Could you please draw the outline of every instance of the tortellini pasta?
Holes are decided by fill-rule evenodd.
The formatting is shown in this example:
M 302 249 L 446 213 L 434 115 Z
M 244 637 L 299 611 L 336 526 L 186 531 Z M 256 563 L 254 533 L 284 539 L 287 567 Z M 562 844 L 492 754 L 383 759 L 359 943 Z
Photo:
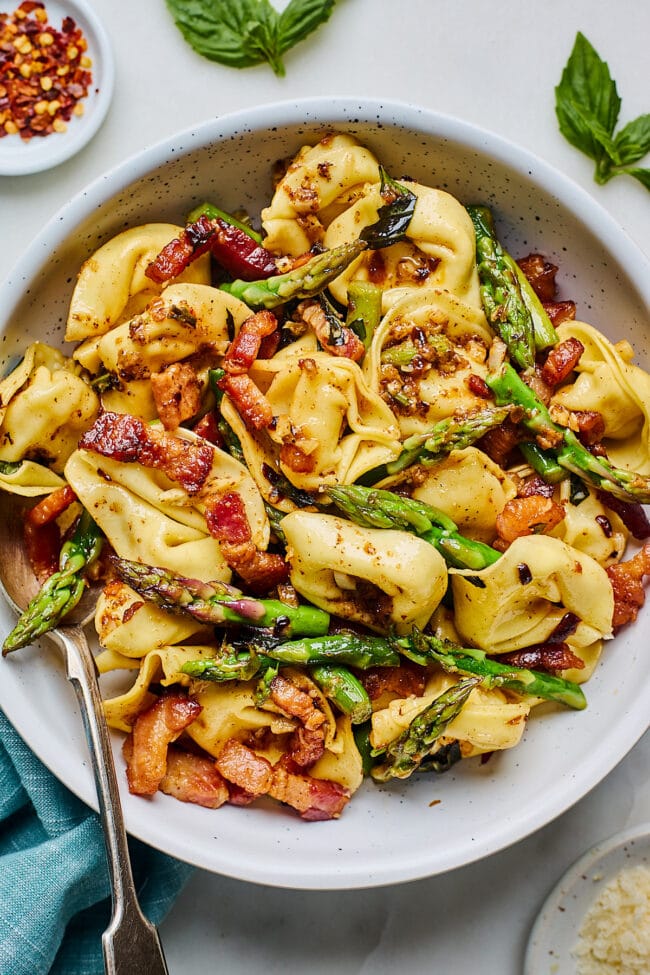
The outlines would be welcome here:
M 455 623 L 460 636 L 470 644 L 496 654 L 516 650 L 546 641 L 567 611 L 575 614 L 580 621 L 575 632 L 568 641 L 572 645 L 585 646 L 612 634 L 613 594 L 606 572 L 598 562 L 557 538 L 540 535 L 529 535 L 515 540 L 500 559 L 481 571 L 450 570 L 451 584 L 454 597 Z
M 595 328 L 585 323 L 572 321 L 559 326 L 558 333 L 561 339 L 576 337 L 585 347 L 577 367 L 577 377 L 575 382 L 561 387 L 553 396 L 552 405 L 570 410 L 593 410 L 600 413 L 605 423 L 605 443 L 609 459 L 614 464 L 646 475 L 650 474 L 650 375 L 631 362 L 633 352 L 627 342 L 613 344 Z
M 397 456 L 400 450 L 399 433 L 393 413 L 380 397 L 367 386 L 359 366 L 351 360 L 333 357 L 322 351 L 306 355 L 258 361 L 250 373 L 264 390 L 277 422 L 265 434 L 275 447 L 280 468 L 295 486 L 307 490 L 318 490 L 322 485 L 353 482 L 366 471 Z M 253 438 L 240 427 L 242 444 L 248 465 L 258 471 L 257 482 L 263 481 L 262 465 L 269 459 L 260 448 L 264 443 L 258 438 Z
M 85 261 L 79 274 L 71 300 L 66 329 L 65 340 L 77 342 L 104 334 L 120 321 L 141 310 L 148 301 L 160 291 L 159 287 L 145 275 L 145 270 L 162 248 L 181 233 L 182 228 L 171 224 L 154 223 L 128 229 L 112 238 Z M 179 280 L 206 284 L 210 282 L 209 255 L 205 255 L 180 275 Z
M 0 385 L 0 461 L 14 462 L 26 459 L 46 461 L 55 472 L 61 472 L 68 457 L 75 448 L 82 433 L 91 425 L 99 410 L 99 399 L 92 388 L 82 376 L 78 365 L 59 351 L 43 343 L 38 342 L 29 346 L 22 361 Z
M 235 489 L 242 497 L 255 544 L 265 549 L 269 538 L 269 527 L 260 495 L 244 466 L 222 451 L 215 449 L 212 471 L 199 493 L 192 498 L 162 471 L 122 462 L 79 449 L 70 458 L 65 469 L 65 476 L 78 497 L 110 540 L 117 554 L 121 557 L 168 569 L 204 581 L 230 581 L 231 572 L 221 553 L 218 540 L 209 533 L 203 508 L 206 499 Z M 192 433 L 184 432 L 186 439 L 192 439 Z
M 472 374 L 483 378 L 487 372 L 487 352 L 492 336 L 482 313 L 447 291 L 429 289 L 418 294 L 407 295 L 396 302 L 382 320 L 373 337 L 371 348 L 365 359 L 363 369 L 369 386 L 381 394 L 396 414 L 403 437 L 423 432 L 438 421 L 458 413 L 469 412 L 484 407 L 485 401 L 471 391 L 467 381 Z M 412 346 L 414 354 L 422 349 L 423 366 L 415 371 L 408 366 Z M 401 365 L 402 350 L 406 355 L 406 366 Z
M 444 594 L 447 586 L 447 574 L 445 562 L 436 550 L 426 542 L 405 532 L 363 528 L 335 516 L 296 510 L 282 519 L 282 529 L 287 540 L 292 583 L 299 592 L 316 605 L 347 619 L 360 621 L 372 629 L 386 630 L 393 626 L 401 633 L 415 626 L 424 627 Z

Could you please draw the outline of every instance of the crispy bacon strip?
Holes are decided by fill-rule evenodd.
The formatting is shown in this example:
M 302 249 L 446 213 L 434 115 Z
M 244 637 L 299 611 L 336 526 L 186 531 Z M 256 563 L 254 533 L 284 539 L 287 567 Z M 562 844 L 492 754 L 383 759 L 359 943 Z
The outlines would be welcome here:
M 519 488 L 518 493 L 518 497 L 528 497 L 532 495 L 541 495 L 548 498 L 552 498 L 556 486 L 546 481 L 538 474 L 534 474 L 526 478 Z
M 196 415 L 201 408 L 202 389 L 196 372 L 189 363 L 177 362 L 171 364 L 161 372 L 152 374 L 150 378 L 152 393 L 158 415 L 166 430 L 178 429 L 182 422 Z
M 237 335 L 230 345 L 223 362 L 223 367 L 228 374 L 235 375 L 245 373 L 249 370 L 258 356 L 263 340 L 278 331 L 278 321 L 274 314 L 266 309 L 256 313 L 243 322 Z
M 282 760 L 273 767 L 273 779 L 269 794 L 274 798 L 289 805 L 300 812 L 302 818 L 308 821 L 323 821 L 339 817 L 350 797 L 349 791 L 338 783 L 290 770 L 290 763 L 285 764 Z
M 195 804 L 212 809 L 218 808 L 229 800 L 229 792 L 227 784 L 216 768 L 214 760 L 170 746 L 167 753 L 166 772 L 159 785 L 159 790 L 181 801 Z
M 571 416 L 577 427 L 577 433 L 582 443 L 587 446 L 591 446 L 600 443 L 605 432 L 605 423 L 601 412 L 588 410 L 590 411 L 573 411 Z
M 405 661 L 397 668 L 373 668 L 363 671 L 360 675 L 360 679 L 371 700 L 376 700 L 386 693 L 391 693 L 402 699 L 412 695 L 420 697 L 424 694 L 426 682 L 426 669 L 417 665 Z
M 153 281 L 159 284 L 163 284 L 182 273 L 188 265 L 208 251 L 211 238 L 215 232 L 209 219 L 204 216 L 193 224 L 184 229 L 181 235 L 168 243 L 148 266 L 145 271 L 145 275 Z
M 139 714 L 135 721 L 131 735 L 127 741 L 130 747 L 124 752 L 127 759 L 127 777 L 130 793 L 140 795 L 153 795 L 157 790 L 167 771 L 167 757 L 169 745 L 178 738 L 185 728 L 195 720 L 202 710 L 201 705 L 195 700 L 183 694 L 165 694 L 159 698 L 147 709 Z
M 193 430 L 197 435 L 208 441 L 215 446 L 222 448 L 224 445 L 224 441 L 219 429 L 217 417 L 213 411 L 207 413 L 194 425 Z
M 267 592 L 279 584 L 286 581 L 289 575 L 289 565 L 280 555 L 259 551 L 253 543 L 250 526 L 242 498 L 237 492 L 229 492 L 222 496 L 211 500 L 206 508 L 206 519 L 209 531 L 219 542 L 222 555 L 232 570 L 238 574 L 255 594 Z
M 628 623 L 636 620 L 639 610 L 645 602 L 645 592 L 643 584 L 644 577 L 650 574 L 650 543 L 646 543 L 634 557 L 626 561 L 609 566 L 606 570 L 614 593 L 613 627 L 616 629 Z
M 298 772 L 290 758 L 283 758 L 275 765 L 235 739 L 228 739 L 217 761 L 217 766 L 222 775 L 231 784 L 231 801 L 238 805 L 245 804 L 265 794 L 293 807 L 307 820 L 320 821 L 338 817 L 349 800 L 349 792 L 337 783 L 317 778 Z
M 550 386 L 554 388 L 564 381 L 576 367 L 584 350 L 584 346 L 576 337 L 571 337 L 555 345 L 549 353 L 542 369 L 542 379 Z
M 540 494 L 532 494 L 527 496 L 513 499 L 507 502 L 501 512 L 497 515 L 496 522 L 497 533 L 502 540 L 509 543 L 522 536 L 533 534 L 549 532 L 561 522 L 565 516 L 564 506 Z
M 584 669 L 584 661 L 576 655 L 566 643 L 553 643 L 549 642 L 498 656 L 498 662 L 524 668 L 542 670 L 554 673 L 570 669 Z
M 543 307 L 550 319 L 552 324 L 556 326 L 566 321 L 575 320 L 576 314 L 576 305 L 574 301 L 570 300 L 564 300 L 562 301 L 557 301 L 543 302 Z
M 198 443 L 187 441 L 151 427 L 140 419 L 131 415 L 106 412 L 101 414 L 79 442 L 79 447 L 122 462 L 141 464 L 146 467 L 162 470 L 170 479 L 178 482 L 190 494 L 196 493 L 203 485 L 211 469 L 214 452 L 213 447 L 204 441 Z
M 490 430 L 479 440 L 477 445 L 493 460 L 500 466 L 505 466 L 508 458 L 523 436 L 519 427 L 508 418 L 501 425 Z
M 67 484 L 43 498 L 36 505 L 26 512 L 23 525 L 23 535 L 26 553 L 35 576 L 41 584 L 58 569 L 61 540 L 60 533 L 56 520 L 76 498 L 74 491 Z
M 290 680 L 278 674 L 270 683 L 270 696 L 272 701 L 286 714 L 297 719 L 301 725 L 292 736 L 289 745 L 288 753 L 294 763 L 302 769 L 310 767 L 321 757 L 324 751 L 325 727 L 325 716 L 321 710 L 317 708 L 313 699 L 309 694 L 299 688 Z
M 247 374 L 238 375 L 232 374 L 226 374 L 218 383 L 219 388 L 229 395 L 246 425 L 256 430 L 264 429 L 272 423 L 273 417 L 272 407 L 267 399 Z
M 324 310 L 318 302 L 308 300 L 300 303 L 297 310 L 303 320 L 312 328 L 321 346 L 332 355 L 348 358 L 358 362 L 362 359 L 365 353 L 365 346 L 353 330 L 342 324 L 339 331 L 339 337 L 337 341 L 333 341 L 331 335 L 331 328 Z
M 519 266 L 528 280 L 541 301 L 553 301 L 556 294 L 556 284 L 555 277 L 559 268 L 548 261 L 540 254 L 532 253 L 518 260 Z

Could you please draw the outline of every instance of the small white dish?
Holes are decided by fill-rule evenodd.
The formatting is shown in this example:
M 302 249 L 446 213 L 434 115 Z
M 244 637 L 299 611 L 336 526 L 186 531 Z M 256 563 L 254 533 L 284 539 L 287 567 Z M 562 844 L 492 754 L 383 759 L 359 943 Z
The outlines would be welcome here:
M 90 5 L 83 0 L 45 0 L 48 23 L 58 30 L 66 16 L 71 17 L 84 34 L 88 44 L 87 54 L 92 59 L 92 84 L 87 97 L 83 99 L 84 114 L 70 118 L 65 132 L 24 140 L 18 135 L 9 135 L 0 139 L 0 176 L 31 174 L 49 169 L 60 164 L 81 150 L 95 134 L 105 118 L 112 96 L 114 81 L 114 63 L 109 39 L 101 23 Z M 0 12 L 12 13 L 19 5 L 20 0 L 0 0 Z
M 650 823 L 644 823 L 614 835 L 593 847 L 572 865 L 549 895 L 531 931 L 525 958 L 524 975 L 576 975 L 576 960 L 573 951 L 578 940 L 578 934 L 586 914 L 602 890 L 622 870 L 640 865 L 650 867 Z

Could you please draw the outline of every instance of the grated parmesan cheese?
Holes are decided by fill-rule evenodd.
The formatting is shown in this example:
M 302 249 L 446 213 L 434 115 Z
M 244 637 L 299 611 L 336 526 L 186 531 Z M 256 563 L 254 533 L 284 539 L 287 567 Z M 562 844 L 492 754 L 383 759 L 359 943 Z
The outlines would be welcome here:
M 642 865 L 621 870 L 602 890 L 586 914 L 579 932 L 579 939 L 572 953 L 577 960 L 576 975 L 648 975 L 650 971 L 650 868 Z

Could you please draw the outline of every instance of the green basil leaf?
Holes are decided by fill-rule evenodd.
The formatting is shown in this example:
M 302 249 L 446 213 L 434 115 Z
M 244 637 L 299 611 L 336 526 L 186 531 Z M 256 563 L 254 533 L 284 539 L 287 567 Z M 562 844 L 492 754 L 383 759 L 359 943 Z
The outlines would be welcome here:
M 610 154 L 603 144 L 602 133 L 611 137 L 618 119 L 621 103 L 615 83 L 611 77 L 607 63 L 602 60 L 585 36 L 578 32 L 573 49 L 562 74 L 560 82 L 556 89 L 556 112 L 561 132 L 570 143 L 588 155 L 598 163 Z
M 637 161 L 650 152 L 650 114 L 645 114 L 630 122 L 616 135 L 615 143 L 621 165 L 626 165 Z
M 305 38 L 318 27 L 329 19 L 335 5 L 335 0 L 291 0 L 279 18 L 277 33 L 279 53 L 283 53 Z

